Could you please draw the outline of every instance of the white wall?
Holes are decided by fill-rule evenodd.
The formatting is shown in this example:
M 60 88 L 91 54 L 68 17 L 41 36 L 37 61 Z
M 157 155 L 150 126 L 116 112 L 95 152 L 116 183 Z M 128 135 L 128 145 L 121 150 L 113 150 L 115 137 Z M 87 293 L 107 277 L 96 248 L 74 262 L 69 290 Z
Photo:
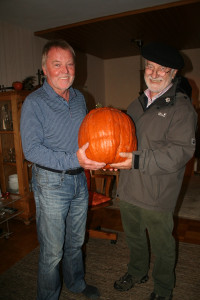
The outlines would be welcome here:
M 8 86 L 12 86 L 12 81 L 20 81 L 24 80 L 27 76 L 36 76 L 37 70 L 41 68 L 41 50 L 46 40 L 34 36 L 34 34 L 30 31 L 23 28 L 14 26 L 6 23 L 0 22 L 0 85 Z
M 105 87 L 106 105 L 108 106 L 110 105 L 120 109 L 126 109 L 129 103 L 133 101 L 139 94 L 140 86 L 140 60 L 139 56 L 130 57 L 113 59 L 106 60 L 104 61 L 105 73 Z
M 94 96 L 95 100 L 96 103 L 100 103 L 105 106 L 105 82 L 104 67 L 104 63 L 102 59 L 96 57 L 91 55 L 87 55 L 88 61 L 87 68 L 88 70 L 87 74 L 87 78 L 85 86 L 86 90 L 87 90 Z
M 76 52 L 76 76 L 74 84 L 74 87 L 78 88 L 84 95 L 86 100 L 87 106 L 89 110 L 93 109 L 97 103 L 101 103 L 105 107 L 105 89 L 104 68 L 104 64 L 103 60 L 97 57 L 87 54 Z

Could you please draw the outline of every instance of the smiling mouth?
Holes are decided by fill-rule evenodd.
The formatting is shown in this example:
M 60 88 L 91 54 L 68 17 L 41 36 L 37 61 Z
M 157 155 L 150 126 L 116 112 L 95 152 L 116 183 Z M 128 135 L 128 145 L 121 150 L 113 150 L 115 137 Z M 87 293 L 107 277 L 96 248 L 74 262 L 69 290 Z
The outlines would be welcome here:
M 150 79 L 152 83 L 161 83 L 163 81 L 160 79 Z

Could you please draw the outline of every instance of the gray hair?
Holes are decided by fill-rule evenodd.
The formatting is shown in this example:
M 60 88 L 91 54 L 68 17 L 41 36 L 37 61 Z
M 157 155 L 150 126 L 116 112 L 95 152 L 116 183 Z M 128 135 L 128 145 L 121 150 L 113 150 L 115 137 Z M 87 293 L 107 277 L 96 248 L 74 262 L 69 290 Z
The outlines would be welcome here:
M 52 48 L 60 48 L 64 50 L 69 50 L 72 54 L 75 61 L 75 53 L 74 49 L 64 40 L 60 39 L 58 40 L 51 40 L 46 43 L 43 48 L 42 55 L 42 66 L 45 66 L 46 64 L 47 57 L 49 52 Z

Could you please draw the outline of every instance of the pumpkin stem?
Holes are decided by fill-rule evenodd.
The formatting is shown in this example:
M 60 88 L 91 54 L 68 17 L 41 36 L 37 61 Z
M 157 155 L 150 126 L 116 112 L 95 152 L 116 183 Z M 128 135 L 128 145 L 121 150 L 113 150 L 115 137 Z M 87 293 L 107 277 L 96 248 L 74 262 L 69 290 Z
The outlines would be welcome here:
M 95 107 L 98 108 L 102 108 L 103 107 L 101 103 L 98 102 Z

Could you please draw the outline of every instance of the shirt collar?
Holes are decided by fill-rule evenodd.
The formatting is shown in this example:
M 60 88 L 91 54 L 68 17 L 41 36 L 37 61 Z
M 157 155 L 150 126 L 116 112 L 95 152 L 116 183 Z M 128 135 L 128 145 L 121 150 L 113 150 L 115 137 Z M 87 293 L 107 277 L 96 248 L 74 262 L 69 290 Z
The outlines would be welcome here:
M 57 94 L 54 90 L 48 83 L 46 79 L 45 80 L 43 84 L 43 87 L 45 91 L 46 91 L 50 98 L 57 99 L 61 99 L 64 100 L 62 99 L 66 100 L 64 98 Z M 73 99 L 76 95 L 76 92 L 72 86 L 69 89 L 69 101 Z

